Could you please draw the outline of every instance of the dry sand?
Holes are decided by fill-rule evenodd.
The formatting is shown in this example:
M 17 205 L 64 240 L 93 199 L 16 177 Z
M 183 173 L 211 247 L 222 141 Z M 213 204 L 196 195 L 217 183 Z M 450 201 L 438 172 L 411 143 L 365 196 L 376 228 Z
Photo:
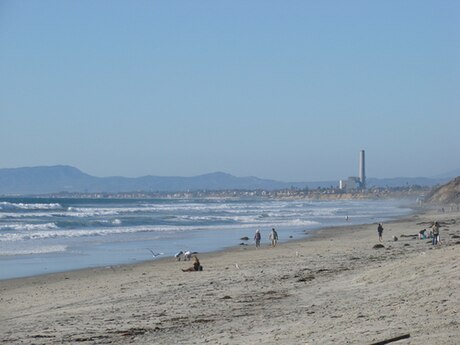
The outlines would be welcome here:
M 375 224 L 355 227 L 320 230 L 314 238 L 282 244 L 275 248 L 265 246 L 257 250 L 252 246 L 235 248 L 224 252 L 199 255 L 205 271 L 186 273 L 182 272 L 190 263 L 163 259 L 140 264 L 83 270 L 35 277 L 0 281 L 0 342 L 4 344 L 301 344 L 369 344 L 409 333 L 411 337 L 394 344 L 459 344 L 460 268 L 458 263 L 460 243 L 460 213 L 414 215 L 407 219 L 384 224 L 384 249 L 373 249 L 378 237 Z M 416 224 L 433 220 L 451 223 L 441 227 L 442 244 L 434 247 L 427 241 L 400 236 L 414 234 L 426 226 Z M 394 235 L 400 238 L 395 242 L 391 239 Z

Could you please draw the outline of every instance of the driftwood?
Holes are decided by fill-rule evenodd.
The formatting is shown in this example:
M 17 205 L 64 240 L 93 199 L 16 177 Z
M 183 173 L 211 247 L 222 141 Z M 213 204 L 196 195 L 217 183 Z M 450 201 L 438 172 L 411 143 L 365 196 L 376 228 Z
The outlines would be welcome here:
M 388 344 L 392 342 L 398 341 L 404 339 L 410 338 L 410 333 L 402 335 L 392 338 L 377 342 L 370 344 L 371 345 L 381 345 Z

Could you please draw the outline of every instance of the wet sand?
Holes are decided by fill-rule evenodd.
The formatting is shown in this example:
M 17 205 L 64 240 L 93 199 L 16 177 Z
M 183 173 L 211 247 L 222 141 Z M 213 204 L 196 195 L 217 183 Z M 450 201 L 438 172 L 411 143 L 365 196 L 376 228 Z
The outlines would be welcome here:
M 410 337 L 394 344 L 458 344 L 460 300 L 460 213 L 431 214 L 416 215 L 383 225 L 384 248 L 373 249 L 378 242 L 377 224 L 319 230 L 313 238 L 281 244 L 275 248 L 269 248 L 267 238 L 262 239 L 262 248 L 257 250 L 252 246 L 242 246 L 223 252 L 197 255 L 205 269 L 201 272 L 181 272 L 192 263 L 164 259 L 133 265 L 116 266 L 0 281 L 0 342 L 4 344 L 300 344 L 370 344 L 403 335 Z M 424 222 L 440 221 L 442 244 L 437 246 L 411 236 L 427 226 Z

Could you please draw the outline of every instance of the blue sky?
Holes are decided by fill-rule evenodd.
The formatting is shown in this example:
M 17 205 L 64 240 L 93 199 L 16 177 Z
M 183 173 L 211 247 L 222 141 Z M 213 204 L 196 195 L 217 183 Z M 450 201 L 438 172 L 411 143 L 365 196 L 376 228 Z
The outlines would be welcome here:
M 3 1 L 0 6 L 0 168 L 45 165 L 69 164 L 95 176 L 126 176 L 161 175 L 190 176 L 221 170 L 239 176 L 255 176 L 286 181 L 334 180 L 358 174 L 359 150 L 366 149 L 367 177 L 431 176 L 460 168 L 459 154 L 460 104 L 460 1 L 77 1 Z

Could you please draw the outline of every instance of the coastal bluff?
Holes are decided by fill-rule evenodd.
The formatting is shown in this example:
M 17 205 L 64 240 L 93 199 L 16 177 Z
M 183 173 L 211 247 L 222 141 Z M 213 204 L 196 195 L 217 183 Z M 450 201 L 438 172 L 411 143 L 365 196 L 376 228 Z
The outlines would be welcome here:
M 460 205 L 460 175 L 454 179 L 446 184 L 440 186 L 432 190 L 425 198 L 425 202 L 429 204 L 437 204 L 442 205 L 453 204 Z

